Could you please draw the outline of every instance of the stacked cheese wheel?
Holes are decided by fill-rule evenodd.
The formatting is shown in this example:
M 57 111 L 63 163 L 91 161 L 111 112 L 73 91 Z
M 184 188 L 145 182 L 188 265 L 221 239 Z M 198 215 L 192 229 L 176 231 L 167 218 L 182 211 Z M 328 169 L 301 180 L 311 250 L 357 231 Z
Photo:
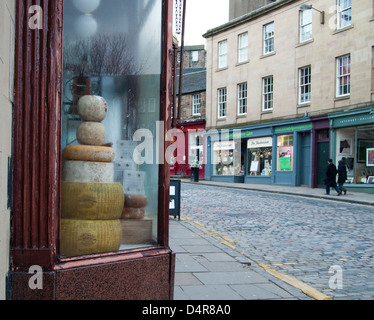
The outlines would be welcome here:
M 69 146 L 64 149 L 64 162 L 62 172 L 61 201 L 61 212 L 62 216 L 61 227 L 61 255 L 69 257 L 82 255 L 115 251 L 119 249 L 122 237 L 122 230 L 120 220 L 124 206 L 124 194 L 122 184 L 113 182 L 114 172 L 114 167 L 113 163 L 115 152 L 114 148 L 101 146 L 105 143 L 105 128 L 101 122 L 105 119 L 107 108 L 105 99 L 95 96 L 83 96 L 78 103 L 78 113 L 83 121 L 77 130 L 77 139 L 80 145 Z
M 146 208 L 148 202 L 146 197 L 142 195 L 136 195 L 126 194 L 125 196 L 124 207 L 121 217 L 121 219 L 126 220 L 128 219 L 133 220 L 141 220 L 145 218 L 145 206 Z

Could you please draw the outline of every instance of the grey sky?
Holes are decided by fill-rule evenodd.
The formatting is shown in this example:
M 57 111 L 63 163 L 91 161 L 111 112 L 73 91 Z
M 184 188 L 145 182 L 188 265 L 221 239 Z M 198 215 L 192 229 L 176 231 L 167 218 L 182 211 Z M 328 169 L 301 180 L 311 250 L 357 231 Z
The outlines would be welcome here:
M 205 40 L 202 36 L 207 30 L 211 29 L 227 22 L 229 17 L 229 0 L 187 0 L 186 22 L 185 39 L 185 45 L 194 45 L 205 44 Z M 174 17 L 175 15 L 175 9 L 174 11 Z M 180 40 L 180 37 L 177 38 Z M 175 21 L 174 24 L 175 27 Z

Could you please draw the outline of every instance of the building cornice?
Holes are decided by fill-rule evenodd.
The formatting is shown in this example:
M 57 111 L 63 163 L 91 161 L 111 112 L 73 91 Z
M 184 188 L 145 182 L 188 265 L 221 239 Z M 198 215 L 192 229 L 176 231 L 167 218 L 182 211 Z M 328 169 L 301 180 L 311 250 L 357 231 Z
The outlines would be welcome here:
M 281 7 L 298 0 L 280 0 L 273 3 L 267 5 L 236 18 L 224 24 L 212 29 L 208 30 L 203 36 L 204 38 L 208 38 L 220 33 L 247 22 L 257 18 L 266 14 Z

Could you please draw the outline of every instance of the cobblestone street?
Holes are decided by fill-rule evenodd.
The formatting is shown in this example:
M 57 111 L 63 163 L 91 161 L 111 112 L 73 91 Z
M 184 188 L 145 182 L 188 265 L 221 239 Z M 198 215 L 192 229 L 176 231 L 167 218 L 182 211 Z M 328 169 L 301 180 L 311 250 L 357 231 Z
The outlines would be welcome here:
M 374 207 L 327 200 L 250 191 L 182 183 L 181 200 L 181 217 L 198 225 L 218 241 L 222 240 L 255 263 L 285 275 L 290 275 L 333 299 L 374 299 Z M 342 289 L 336 288 L 331 284 L 331 277 L 336 275 L 339 268 L 342 272 Z

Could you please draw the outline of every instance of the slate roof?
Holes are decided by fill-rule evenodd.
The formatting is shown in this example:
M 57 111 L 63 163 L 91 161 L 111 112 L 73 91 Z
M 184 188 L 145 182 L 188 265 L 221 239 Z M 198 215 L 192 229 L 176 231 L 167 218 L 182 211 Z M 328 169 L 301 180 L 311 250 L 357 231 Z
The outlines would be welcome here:
M 184 68 L 183 73 L 182 94 L 190 94 L 195 92 L 199 92 L 206 91 L 206 68 Z M 177 75 L 177 79 L 176 90 L 177 94 L 179 94 L 179 75 Z

